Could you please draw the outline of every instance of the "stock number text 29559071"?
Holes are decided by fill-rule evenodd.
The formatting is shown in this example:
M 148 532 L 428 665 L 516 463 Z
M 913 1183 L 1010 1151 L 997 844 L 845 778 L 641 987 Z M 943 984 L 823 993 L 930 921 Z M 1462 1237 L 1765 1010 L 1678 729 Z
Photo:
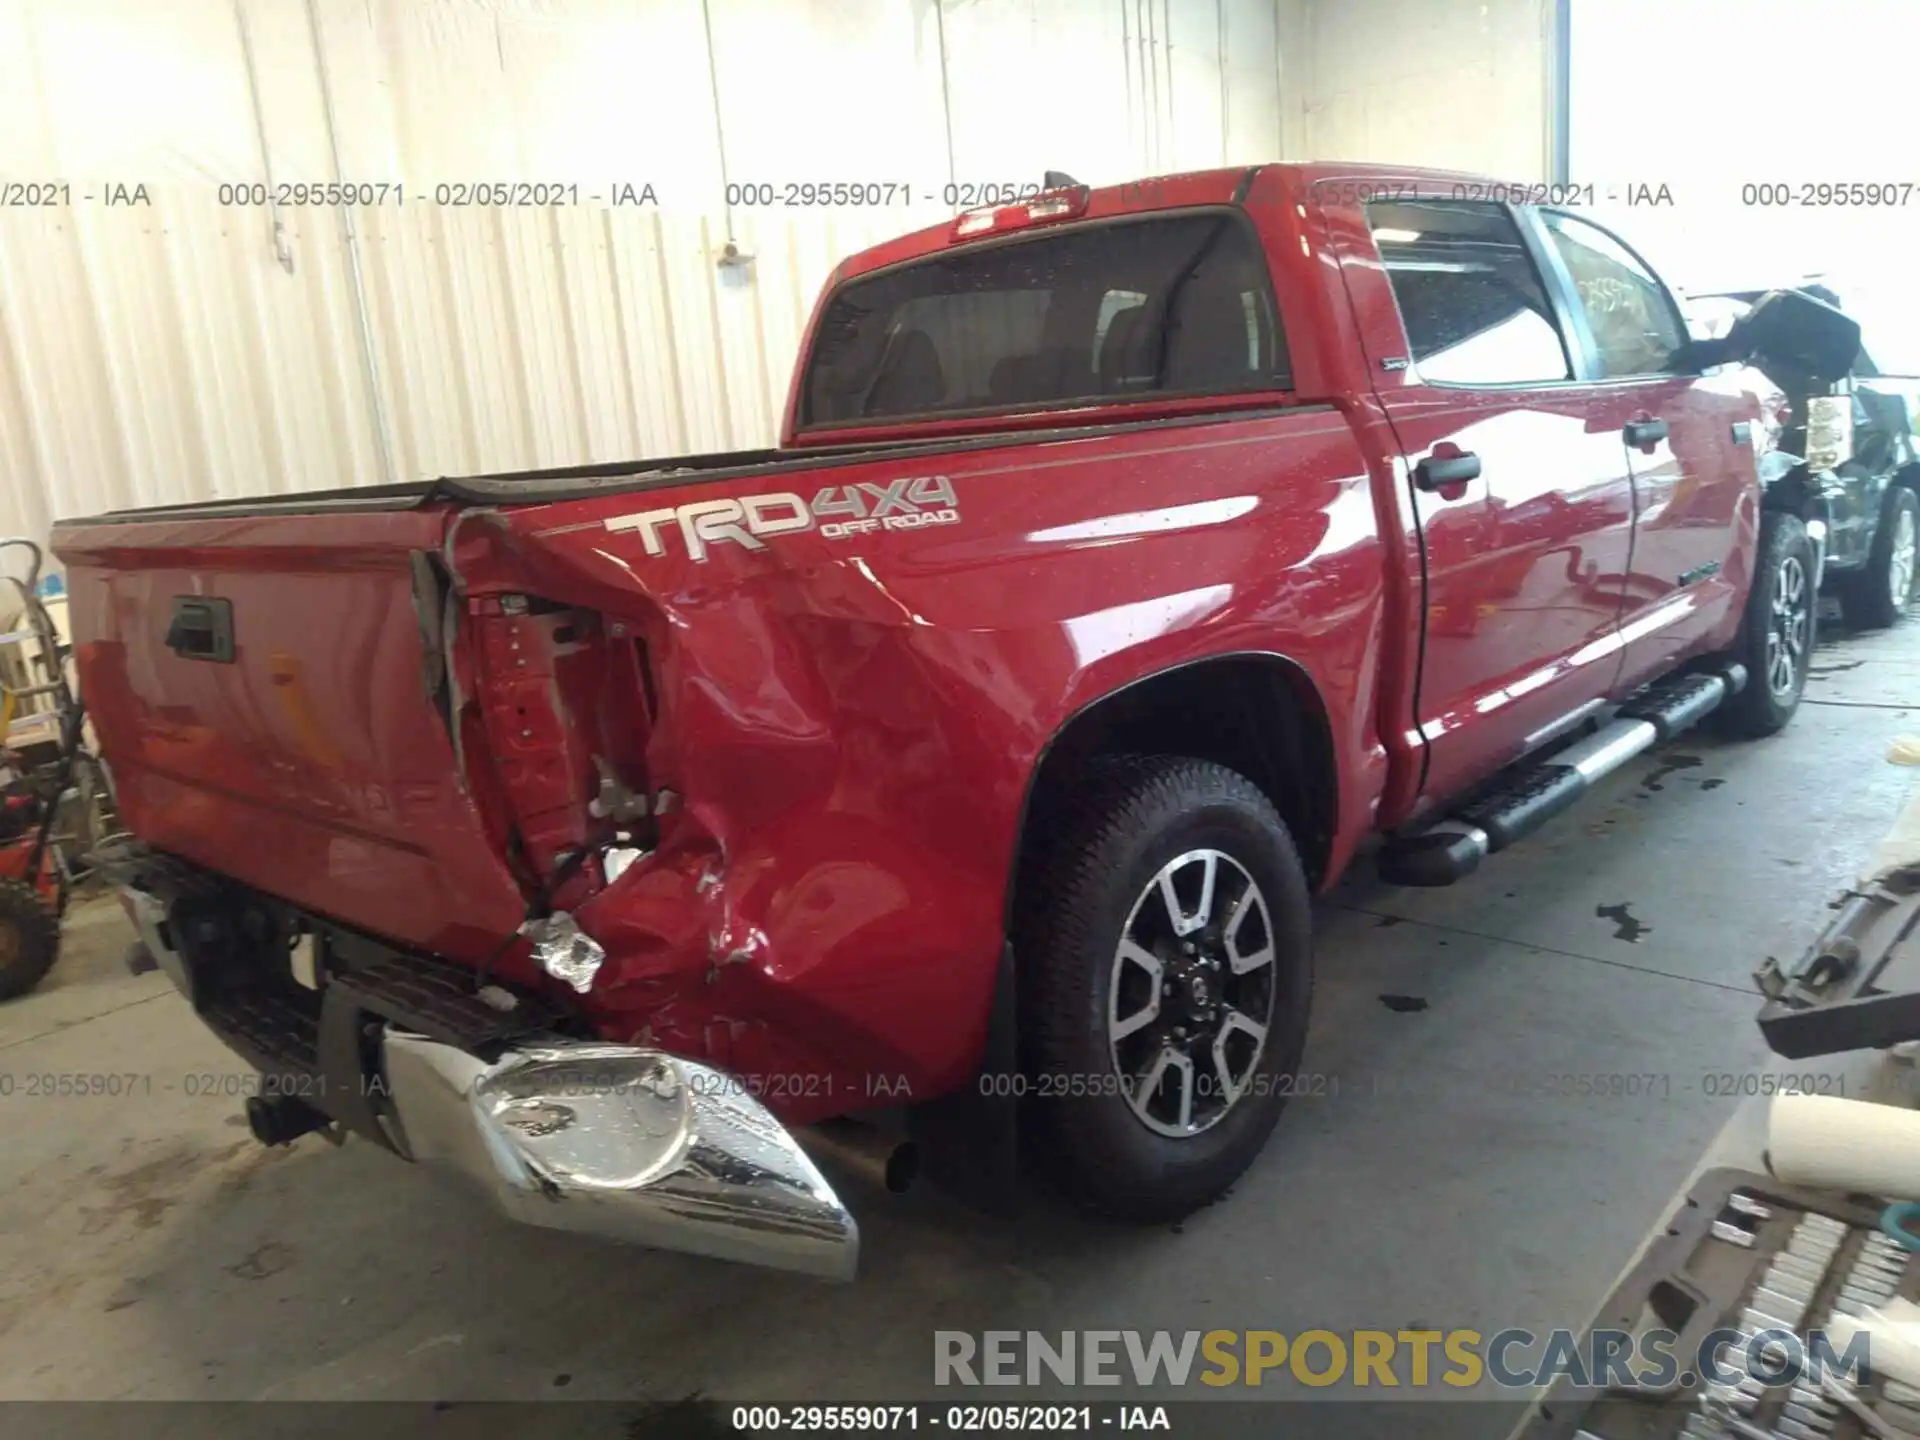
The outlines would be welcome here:
M 1037 183 L 986 181 L 961 181 L 921 185 L 898 179 L 864 180 L 772 181 L 754 180 L 731 182 L 725 188 L 724 196 L 727 206 L 749 209 L 868 208 L 935 203 L 962 209 L 1017 203 L 1038 197 L 1042 187 Z
M 1915 182 L 1884 180 L 1871 182 L 1810 181 L 1806 182 L 1751 182 L 1741 185 L 1740 200 L 1743 205 L 1757 207 L 1809 207 L 1882 208 L 1907 206 L 1917 198 Z
M 774 1432 L 788 1435 L 833 1432 L 941 1432 L 958 1435 L 975 1435 L 985 1432 L 1061 1433 L 1072 1434 L 1104 1433 L 1115 1426 L 1115 1407 L 1065 1404 L 965 1404 L 945 1406 L 920 1402 L 903 1404 L 839 1405 L 735 1405 L 727 1416 L 732 1430 L 743 1433 Z M 1133 1428 L 1122 1417 L 1119 1429 L 1148 1428 L 1145 1421 Z M 1155 1428 L 1168 1429 L 1163 1417 Z

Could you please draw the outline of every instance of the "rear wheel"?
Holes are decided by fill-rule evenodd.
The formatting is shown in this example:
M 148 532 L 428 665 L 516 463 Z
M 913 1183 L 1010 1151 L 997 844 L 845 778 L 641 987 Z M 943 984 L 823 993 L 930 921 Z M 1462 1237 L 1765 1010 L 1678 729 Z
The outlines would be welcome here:
M 1748 676 L 1745 688 L 1719 711 L 1721 727 L 1737 737 L 1760 738 L 1782 730 L 1797 708 L 1805 685 L 1816 632 L 1816 600 L 1813 583 L 1815 562 L 1812 544 L 1799 517 L 1781 512 L 1764 513 L 1755 571 L 1733 657 L 1745 666 Z
M 1308 885 L 1289 834 L 1270 802 L 1250 780 L 1218 764 L 1176 757 L 1131 757 L 1093 762 L 1050 818 L 1048 842 L 1023 880 L 1016 952 L 1020 970 L 1024 1081 L 1033 1123 L 1055 1178 L 1073 1199 L 1091 1209 L 1147 1222 L 1178 1218 L 1218 1197 L 1257 1157 L 1286 1103 L 1304 1044 L 1311 989 Z
M 1856 630 L 1881 629 L 1893 624 L 1905 611 L 1913 595 L 1920 544 L 1920 501 L 1908 487 L 1896 485 L 1886 491 L 1865 568 L 1851 577 L 1841 591 L 1843 614 L 1849 627 Z
M 42 980 L 57 958 L 59 942 L 59 919 L 34 888 L 18 880 L 0 880 L 0 1000 L 12 999 L 31 990 Z

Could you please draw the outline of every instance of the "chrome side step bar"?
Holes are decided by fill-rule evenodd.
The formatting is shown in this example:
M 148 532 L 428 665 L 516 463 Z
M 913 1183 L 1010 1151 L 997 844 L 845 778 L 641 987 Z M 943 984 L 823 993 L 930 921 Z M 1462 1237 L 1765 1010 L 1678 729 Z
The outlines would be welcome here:
M 1389 841 L 1378 854 L 1380 877 L 1390 884 L 1427 887 L 1448 885 L 1472 873 L 1486 856 L 1504 849 L 1577 803 L 1598 781 L 1644 751 L 1691 727 L 1745 687 L 1746 668 L 1734 663 L 1721 672 L 1673 677 L 1639 692 L 1622 705 L 1613 719 L 1592 735 L 1535 764 L 1523 766 L 1505 783 L 1454 811 L 1449 817 L 1418 833 Z

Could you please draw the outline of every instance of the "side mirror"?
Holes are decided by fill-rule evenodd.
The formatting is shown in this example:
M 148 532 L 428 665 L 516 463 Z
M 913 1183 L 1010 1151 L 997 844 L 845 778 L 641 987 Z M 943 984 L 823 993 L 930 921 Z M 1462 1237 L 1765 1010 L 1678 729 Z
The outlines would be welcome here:
M 1767 292 L 1733 328 L 1727 339 L 1772 378 L 1787 388 L 1829 386 L 1849 376 L 1860 349 L 1860 325 L 1835 307 L 1799 290 Z

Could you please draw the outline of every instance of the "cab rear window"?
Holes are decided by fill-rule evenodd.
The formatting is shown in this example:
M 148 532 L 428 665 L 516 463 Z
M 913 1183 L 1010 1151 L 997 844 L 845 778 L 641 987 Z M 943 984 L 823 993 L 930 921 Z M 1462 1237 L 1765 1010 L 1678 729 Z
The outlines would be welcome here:
M 1236 211 L 1208 211 L 1085 225 L 1012 241 L 973 245 L 847 283 L 832 297 L 821 320 L 803 382 L 801 424 L 812 426 L 1019 409 L 1162 395 L 1292 388 L 1286 345 L 1263 258 L 1249 223 Z

